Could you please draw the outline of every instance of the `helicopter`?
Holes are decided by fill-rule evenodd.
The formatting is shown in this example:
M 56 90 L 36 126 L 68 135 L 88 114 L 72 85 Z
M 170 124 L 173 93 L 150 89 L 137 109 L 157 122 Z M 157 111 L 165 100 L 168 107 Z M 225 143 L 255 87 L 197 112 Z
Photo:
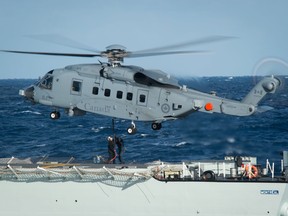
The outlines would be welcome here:
M 217 113 L 238 116 L 249 116 L 256 112 L 258 103 L 263 99 L 266 94 L 274 93 L 281 84 L 281 80 L 273 76 L 265 77 L 252 88 L 252 89 L 241 101 L 231 100 L 219 97 L 214 93 L 206 93 L 192 89 L 187 88 L 187 86 L 179 84 L 177 79 L 160 70 L 149 70 L 138 66 L 128 65 L 122 65 L 124 58 L 131 58 L 151 56 L 197 53 L 202 51 L 170 51 L 189 45 L 195 45 L 226 40 L 228 37 L 218 36 L 213 36 L 178 44 L 139 51 L 131 52 L 126 50 L 124 46 L 115 44 L 107 47 L 105 51 L 89 50 L 95 53 L 87 54 L 69 53 L 35 52 L 8 50 L 0 50 L 2 52 L 27 54 L 81 57 L 100 57 L 109 59 L 107 63 L 100 62 L 98 63 L 69 65 L 63 68 L 55 69 L 49 71 L 39 80 L 34 84 L 24 89 L 19 90 L 19 94 L 34 103 L 38 103 L 44 105 L 54 107 L 53 111 L 50 114 L 50 118 L 55 120 L 60 118 L 59 108 L 63 108 L 69 116 L 81 116 L 88 112 L 108 116 L 114 118 L 131 120 L 131 124 L 127 129 L 128 134 L 133 134 L 137 132 L 135 121 L 144 121 L 151 122 L 151 128 L 154 130 L 160 130 L 164 121 L 183 118 L 194 112 Z

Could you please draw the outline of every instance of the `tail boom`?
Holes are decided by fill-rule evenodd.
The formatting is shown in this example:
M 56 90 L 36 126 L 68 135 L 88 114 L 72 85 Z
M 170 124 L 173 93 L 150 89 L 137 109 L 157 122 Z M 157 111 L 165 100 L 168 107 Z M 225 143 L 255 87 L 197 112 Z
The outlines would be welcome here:
M 194 99 L 194 110 L 209 113 L 214 113 L 212 112 L 220 113 L 228 115 L 241 116 L 248 116 L 253 114 L 257 110 L 257 106 L 260 101 L 268 94 L 275 93 L 281 83 L 280 83 L 279 79 L 272 77 L 267 77 L 261 80 L 247 95 L 242 101 L 237 101 L 225 99 L 210 95 L 199 94 L 197 98 Z M 211 109 L 207 109 L 206 104 L 212 104 Z

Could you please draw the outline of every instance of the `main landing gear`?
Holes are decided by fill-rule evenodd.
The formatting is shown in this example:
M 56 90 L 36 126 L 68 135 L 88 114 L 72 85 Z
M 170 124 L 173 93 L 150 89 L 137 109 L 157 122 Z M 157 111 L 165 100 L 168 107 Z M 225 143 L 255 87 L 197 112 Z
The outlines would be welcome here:
M 160 123 L 154 123 L 156 122 L 152 123 L 151 128 L 154 130 L 160 130 L 162 128 L 162 124 Z
M 60 118 L 60 112 L 58 111 L 54 111 L 50 113 L 50 118 L 54 120 L 56 120 Z
M 136 133 L 137 131 L 135 123 L 132 121 L 131 124 L 131 126 L 127 128 L 127 130 L 128 134 L 129 134 L 131 135 Z M 160 130 L 162 128 L 162 124 L 161 123 L 157 123 L 155 122 L 151 124 L 151 128 L 154 130 Z

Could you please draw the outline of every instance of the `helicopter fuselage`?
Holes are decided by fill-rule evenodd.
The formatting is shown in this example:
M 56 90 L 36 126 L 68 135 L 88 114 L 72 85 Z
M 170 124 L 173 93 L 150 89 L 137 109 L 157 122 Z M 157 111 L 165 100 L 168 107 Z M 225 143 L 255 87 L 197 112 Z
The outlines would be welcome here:
M 193 112 L 200 111 L 210 113 L 216 112 L 226 114 L 240 116 L 246 116 L 254 113 L 258 102 L 264 97 L 266 93 L 273 93 L 280 84 L 278 80 L 272 77 L 254 87 L 245 100 L 250 103 L 246 103 L 220 98 L 213 94 L 209 94 L 190 89 L 185 86 L 180 86 L 177 80 L 163 72 L 158 70 L 148 70 L 135 66 L 114 66 L 99 64 L 84 64 L 82 65 L 71 65 L 61 69 L 57 69 L 50 71 L 40 80 L 34 85 L 24 90 L 20 90 L 20 94 L 26 97 L 34 102 L 58 108 L 64 108 L 70 116 L 77 115 L 82 115 L 88 112 L 123 119 L 128 119 L 134 121 L 148 121 L 152 122 L 152 128 L 156 130 L 161 128 L 161 122 L 168 120 L 184 117 Z M 59 117 L 56 112 L 52 112 L 51 118 L 56 119 Z M 256 104 L 252 102 L 256 100 Z

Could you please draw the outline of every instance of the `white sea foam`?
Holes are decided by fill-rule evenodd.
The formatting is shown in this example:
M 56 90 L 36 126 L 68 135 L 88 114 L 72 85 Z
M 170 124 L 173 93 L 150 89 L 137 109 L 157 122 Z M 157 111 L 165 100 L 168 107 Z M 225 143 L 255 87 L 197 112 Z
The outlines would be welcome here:
M 231 143 L 235 143 L 236 139 L 233 137 L 229 137 L 225 140 L 227 140 L 227 142 Z
M 179 143 L 174 146 L 180 147 L 178 146 L 186 145 L 188 143 L 184 141 L 183 141 Z
M 36 145 L 36 147 L 45 147 L 47 145 L 45 144 L 38 144 L 40 145 Z
M 31 113 L 37 115 L 41 115 L 41 113 L 36 111 L 26 110 L 24 111 L 19 112 L 22 113 Z
M 141 134 L 141 137 L 146 137 L 150 134 Z
M 99 127 L 92 127 L 91 130 L 97 133 L 104 129 L 106 127 L 101 126 Z

